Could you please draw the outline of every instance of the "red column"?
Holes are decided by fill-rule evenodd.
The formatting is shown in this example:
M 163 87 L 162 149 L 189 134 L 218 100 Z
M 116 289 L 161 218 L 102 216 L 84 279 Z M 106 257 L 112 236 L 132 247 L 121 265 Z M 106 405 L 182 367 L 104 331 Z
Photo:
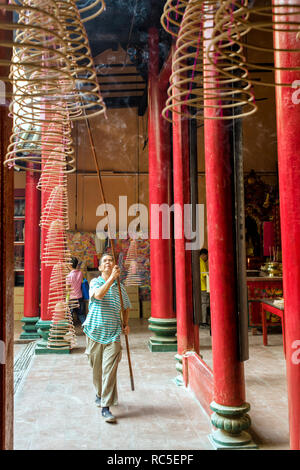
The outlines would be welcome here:
M 39 178 L 39 173 L 32 171 L 26 171 L 25 207 L 25 242 L 24 275 L 24 317 L 39 317 L 39 297 L 40 291 L 39 287 L 40 275 L 40 226 L 39 228 L 41 208 L 40 191 L 36 188 Z M 28 163 L 28 166 L 33 166 L 33 163 Z
M 149 135 L 149 196 L 150 218 L 153 222 L 152 214 L 153 204 L 167 204 L 170 208 L 171 196 L 171 171 L 170 148 L 170 124 L 163 119 L 161 114 L 166 98 L 166 91 L 161 89 L 158 82 L 159 62 L 159 43 L 158 32 L 156 28 L 150 28 L 149 33 L 149 92 L 148 105 L 149 119 L 148 123 Z M 150 338 L 150 350 L 176 350 L 176 322 L 173 307 L 173 281 L 171 236 L 167 239 L 162 239 L 162 228 L 160 223 L 158 239 L 153 238 L 153 233 L 157 228 L 150 222 L 150 258 L 151 280 L 151 315 L 149 328 L 158 335 L 158 339 Z
M 184 204 L 190 204 L 189 153 L 189 145 L 188 120 L 176 112 L 173 112 L 173 182 L 174 204 L 178 204 L 181 209 L 182 214 L 181 233 L 181 238 L 175 238 L 175 264 L 176 286 L 176 306 L 178 354 L 181 355 L 186 351 L 194 349 L 193 299 L 192 284 L 191 250 L 186 250 L 186 240 L 184 234 Z M 199 331 L 197 327 L 198 335 Z
M 49 290 L 50 280 L 52 269 L 52 267 L 47 266 L 43 263 L 41 263 L 41 320 L 46 321 L 52 321 L 48 314 L 48 296 Z M 42 228 L 41 231 L 41 259 L 42 259 L 45 248 L 48 229 Z M 45 206 L 50 195 L 49 193 L 42 191 L 41 197 L 41 201 L 42 211 Z
M 36 330 L 36 324 L 39 319 L 40 283 L 40 227 L 39 227 L 41 207 L 41 202 L 40 191 L 36 188 L 39 178 L 39 173 L 30 170 L 30 168 L 34 168 L 34 164 L 29 162 L 27 165 L 26 178 L 25 201 L 25 228 L 24 261 L 24 304 L 23 331 L 20 336 L 20 339 L 31 339 L 40 338 Z
M 300 80 L 300 71 L 280 71 L 276 73 L 276 82 L 283 83 L 290 83 L 292 87 L 276 87 L 276 105 L 279 179 L 282 250 L 285 330 L 286 360 L 289 412 L 290 438 L 290 447 L 294 450 L 300 449 L 300 309 L 300 220 L 299 216 L 300 198 L 300 134 L 299 129 L 300 121 L 299 83 L 297 83 L 298 92 L 292 85 L 295 80 Z M 274 44 L 277 49 L 285 50 L 299 48 L 299 43 L 296 39 L 296 33 L 282 32 L 274 32 Z M 300 53 L 275 52 L 275 66 L 280 67 L 300 67 Z M 286 7 L 285 13 L 289 13 L 289 21 L 298 21 L 298 16 L 292 14 L 295 9 Z M 287 0 L 286 5 L 295 3 Z M 279 12 L 284 13 L 283 7 Z M 278 21 L 283 20 L 278 16 Z M 286 22 L 286 17 L 282 19 Z
M 235 263 L 235 255 L 233 229 L 234 225 L 233 215 L 232 172 L 229 130 L 228 122 L 211 118 L 218 115 L 218 109 L 205 107 L 204 135 L 207 214 L 207 226 L 209 261 L 210 285 L 211 326 L 212 336 L 214 389 L 213 401 L 211 407 L 215 413 L 212 416 L 212 422 L 219 430 L 212 435 L 213 443 L 222 447 L 247 445 L 251 440 L 250 436 L 243 431 L 250 426 L 250 418 L 245 414 L 249 409 L 249 405 L 245 403 L 244 365 L 238 360 L 238 337 L 236 299 Z M 214 86 L 216 73 L 211 67 L 206 69 L 204 74 L 205 88 Z M 206 100 L 204 105 L 216 105 L 218 100 Z M 212 29 L 205 29 L 205 38 L 209 39 Z M 229 421 L 232 417 L 235 421 L 234 427 Z M 207 21 L 206 28 L 213 26 Z
M 238 361 L 238 333 L 237 329 L 235 295 L 236 291 L 234 267 L 234 259 L 232 205 L 232 199 L 230 169 L 230 153 L 228 135 L 225 125 L 223 121 L 205 120 L 205 160 L 208 240 L 210 285 L 211 322 L 213 341 L 214 400 L 218 403 L 228 406 L 239 406 L 244 402 L 245 392 L 243 364 Z
M 47 342 L 52 319 L 48 312 L 48 299 L 50 282 L 52 267 L 47 266 L 42 261 L 45 248 L 48 229 L 42 227 L 41 232 L 41 297 L 40 301 L 41 305 L 41 314 L 40 319 L 37 324 L 38 332 L 42 339 L 37 344 L 35 351 L 35 354 L 42 354 L 51 353 L 51 350 L 47 346 Z M 47 201 L 50 196 L 50 192 L 45 192 L 42 187 L 41 196 L 41 214 L 47 203 Z M 50 113 L 45 110 L 45 122 L 43 125 L 43 129 L 47 129 L 49 117 Z M 57 147 L 57 138 L 54 133 L 53 140 L 53 147 Z M 47 144 L 49 145 L 50 138 L 47 135 Z M 48 155 L 49 153 L 49 147 L 48 149 Z

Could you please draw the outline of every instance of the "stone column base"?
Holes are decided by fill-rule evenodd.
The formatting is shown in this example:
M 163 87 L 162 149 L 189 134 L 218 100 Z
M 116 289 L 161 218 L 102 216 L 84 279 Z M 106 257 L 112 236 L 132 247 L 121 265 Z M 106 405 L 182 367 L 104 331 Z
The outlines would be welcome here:
M 232 407 L 220 405 L 215 402 L 211 402 L 210 407 L 214 412 L 211 417 L 211 422 L 216 429 L 208 438 L 215 449 L 226 450 L 226 449 L 231 450 L 236 449 L 240 450 L 245 449 L 254 449 L 258 447 L 253 441 L 249 433 L 244 431 L 249 428 L 251 424 L 251 420 L 248 414 L 245 414 L 250 410 L 250 406 L 247 402 L 238 407 Z
M 25 324 L 22 327 L 24 331 L 20 334 L 20 338 L 18 339 L 27 340 L 31 340 L 40 338 L 40 336 L 37 331 L 36 324 L 39 320 L 39 317 L 24 317 L 20 320 Z
M 39 320 L 36 325 L 38 333 L 41 338 L 37 343 L 37 345 L 35 349 L 35 354 L 37 355 L 48 354 L 69 354 L 70 352 L 70 348 L 66 349 L 51 349 L 47 347 L 48 338 L 51 325 L 52 321 L 47 321 Z
M 177 323 L 176 318 L 167 319 L 155 318 L 151 317 L 148 319 L 149 323 L 149 329 L 155 333 L 155 336 L 150 337 L 148 345 L 151 352 L 168 352 L 177 351 L 177 340 L 176 336 L 177 328 Z

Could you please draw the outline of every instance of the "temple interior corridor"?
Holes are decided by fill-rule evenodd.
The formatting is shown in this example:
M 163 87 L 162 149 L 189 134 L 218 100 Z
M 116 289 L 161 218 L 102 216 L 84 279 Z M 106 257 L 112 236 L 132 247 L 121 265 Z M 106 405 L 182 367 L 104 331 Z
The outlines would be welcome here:
M 115 451 L 194 451 L 209 450 L 300 450 L 300 0 L 207 1 L 201 0 L 4 0 L 0 5 L 0 450 L 92 450 Z M 129 341 L 135 390 L 125 347 L 128 321 L 131 328 Z M 119 407 L 114 407 L 115 376 L 118 368 Z M 92 373 L 101 395 L 101 407 L 96 407 Z M 120 332 L 124 356 L 118 365 Z M 89 361 L 85 354 L 85 334 L 89 339 Z
M 167 449 L 172 450 L 212 450 L 208 437 L 211 430 L 209 419 L 190 390 L 176 385 L 174 380 L 176 375 L 174 352 L 150 353 L 147 344 L 149 333 L 147 320 L 132 319 L 129 340 L 136 391 L 131 392 L 126 351 L 123 346 L 123 357 L 118 371 L 119 389 L 119 406 L 114 408 L 118 424 L 110 424 L 102 421 L 99 408 L 94 403 L 95 396 L 91 380 L 91 371 L 84 353 L 85 338 L 77 327 L 78 346 L 68 355 L 33 355 L 17 386 L 15 394 L 15 413 L 14 446 L 15 450 L 58 450 L 62 449 L 77 450 L 141 450 Z M 289 449 L 288 413 L 285 364 L 281 334 L 269 334 L 269 346 L 264 347 L 261 334 L 253 335 L 249 332 L 250 358 L 245 365 L 247 400 L 251 405 L 250 416 L 252 421 L 251 434 L 259 450 L 285 450 Z M 211 338 L 208 329 L 200 329 L 200 345 L 203 358 L 212 368 Z M 15 344 L 15 364 L 19 362 L 29 344 Z M 16 323 L 16 336 L 19 331 Z

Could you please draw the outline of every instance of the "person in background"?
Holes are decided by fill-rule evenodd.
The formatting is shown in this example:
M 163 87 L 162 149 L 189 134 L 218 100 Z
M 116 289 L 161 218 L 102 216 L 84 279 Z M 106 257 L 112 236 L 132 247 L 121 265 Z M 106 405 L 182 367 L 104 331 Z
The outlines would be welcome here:
M 120 267 L 114 263 L 112 256 L 108 254 L 105 254 L 100 258 L 99 265 L 100 276 L 91 280 L 89 293 L 90 293 L 89 311 L 84 326 L 84 332 L 86 336 L 86 353 L 93 372 L 93 382 L 96 393 L 96 398 L 95 402 L 97 406 L 102 407 L 102 416 L 106 422 L 111 423 L 116 422 L 116 419 L 110 410 L 110 406 L 117 405 L 118 398 L 117 387 L 117 373 L 118 365 L 121 359 L 121 347 L 120 336 L 122 329 L 125 334 L 129 333 L 128 321 L 130 302 L 124 286 L 120 283 L 125 312 L 124 311 L 123 324 L 121 317 L 121 304 L 117 280 L 120 275 Z
M 86 316 L 84 311 L 85 307 L 81 286 L 82 286 L 83 277 L 82 273 L 78 267 L 78 259 L 73 256 L 71 260 L 72 268 L 71 272 L 67 275 L 66 282 L 70 289 L 70 299 L 78 299 L 79 306 L 71 309 L 72 316 L 74 321 L 74 314 L 76 313 L 78 319 L 82 325 L 84 323 Z
M 200 251 L 200 265 L 201 287 L 201 293 L 202 315 L 202 320 L 201 324 L 204 326 L 210 325 L 210 316 L 209 312 L 210 300 L 209 294 L 207 291 L 207 283 L 208 265 L 207 263 L 208 259 L 208 250 L 203 247 Z

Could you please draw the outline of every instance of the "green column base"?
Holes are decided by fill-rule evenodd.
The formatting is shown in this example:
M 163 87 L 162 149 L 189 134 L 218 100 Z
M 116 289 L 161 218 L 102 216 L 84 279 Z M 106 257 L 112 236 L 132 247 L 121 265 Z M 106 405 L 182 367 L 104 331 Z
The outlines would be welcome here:
M 41 338 L 37 343 L 35 350 L 35 354 L 37 355 L 48 354 L 70 354 L 70 348 L 59 348 L 51 349 L 47 347 L 49 333 L 52 321 L 47 321 L 39 320 L 36 325 L 37 326 L 37 330 Z
M 257 445 L 253 441 L 251 435 L 246 431 L 251 425 L 251 419 L 247 413 L 250 409 L 250 405 L 246 403 L 238 407 L 232 407 L 220 405 L 215 402 L 211 402 L 210 407 L 214 412 L 211 416 L 211 421 L 213 426 L 218 429 L 208 436 L 211 443 L 216 450 L 231 450 L 256 449 Z
M 208 436 L 209 440 L 215 450 L 249 450 L 253 449 L 254 450 L 259 448 L 253 441 L 251 437 L 248 433 L 244 431 L 240 433 L 238 441 L 227 433 L 223 431 L 219 430 Z
M 70 354 L 70 349 L 54 349 L 41 346 L 37 346 L 35 350 L 35 354 L 37 355 L 50 354 Z
M 177 325 L 176 318 L 167 319 L 155 318 L 151 317 L 148 319 L 149 325 L 149 329 L 156 334 L 150 338 L 148 345 L 151 352 L 172 352 L 177 351 L 177 337 L 176 339 Z
M 173 352 L 177 350 L 177 342 L 176 344 L 172 344 L 154 342 L 153 343 L 152 339 L 151 337 L 148 343 L 149 350 L 152 352 Z M 157 340 L 157 337 L 155 337 L 155 340 Z
M 31 340 L 40 338 L 40 335 L 38 334 L 36 325 L 39 320 L 39 317 L 24 317 L 20 320 L 25 324 L 22 327 L 24 331 L 20 334 L 20 339 L 25 340 Z

